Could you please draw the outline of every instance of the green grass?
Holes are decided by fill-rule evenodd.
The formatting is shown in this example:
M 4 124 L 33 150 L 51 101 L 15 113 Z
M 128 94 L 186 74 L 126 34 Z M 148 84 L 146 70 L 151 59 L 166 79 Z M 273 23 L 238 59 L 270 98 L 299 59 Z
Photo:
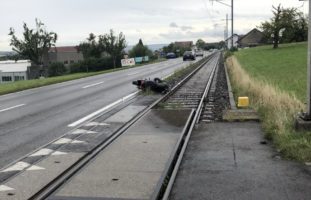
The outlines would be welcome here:
M 296 96 L 300 100 L 305 103 L 306 99 L 306 92 L 307 58 L 307 43 L 295 43 L 293 44 L 283 44 L 277 49 L 272 49 L 272 45 L 260 47 L 241 50 L 235 53 L 236 56 L 243 67 L 252 77 L 262 80 L 266 81 L 282 90 L 286 91 L 291 94 Z
M 87 77 L 103 74 L 127 69 L 131 68 L 145 66 L 143 65 L 150 64 L 164 61 L 167 59 L 160 59 L 144 64 L 138 64 L 134 66 L 128 67 L 119 68 L 102 71 L 96 72 L 82 73 L 78 73 L 60 76 L 41 79 L 29 80 L 14 82 L 4 84 L 0 84 L 0 95 L 16 92 L 28 89 L 40 87 L 49 85 L 68 81 Z
M 266 46 L 241 50 L 234 53 L 238 61 L 237 63 L 234 57 L 228 58 L 227 63 L 235 96 L 249 96 L 252 107 L 257 110 L 261 117 L 263 129 L 267 138 L 273 140 L 275 146 L 282 154 L 284 158 L 295 160 L 302 162 L 311 162 L 311 132 L 299 132 L 294 129 L 294 122 L 298 112 L 305 109 L 306 94 L 307 54 L 307 43 L 297 43 L 293 44 L 281 44 L 279 49 L 272 49 L 272 46 Z

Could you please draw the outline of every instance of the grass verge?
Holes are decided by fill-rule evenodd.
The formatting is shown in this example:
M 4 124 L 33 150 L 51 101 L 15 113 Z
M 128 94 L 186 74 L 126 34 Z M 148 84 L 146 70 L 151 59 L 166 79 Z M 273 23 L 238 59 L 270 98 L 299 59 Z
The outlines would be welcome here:
M 82 73 L 78 73 L 60 76 L 41 79 L 28 80 L 15 82 L 8 83 L 4 84 L 0 84 L 0 95 L 16 92 L 29 89 L 36 88 L 40 87 L 54 84 L 73 80 L 92 76 L 108 73 L 127 69 L 131 68 L 144 66 L 146 64 L 139 64 L 134 66 L 128 67 L 119 68 L 107 70 L 96 72 Z M 151 64 L 165 61 L 167 59 L 158 59 L 158 60 L 147 63 L 147 64 Z
M 238 60 L 242 66 L 252 77 L 269 82 L 272 85 L 291 94 L 292 96 L 296 96 L 300 101 L 305 102 L 306 100 L 306 90 L 307 82 L 306 84 L 307 58 L 307 43 L 301 43 L 281 44 L 278 49 L 274 49 L 270 46 L 263 46 L 254 48 L 244 49 L 234 53 Z
M 250 103 L 253 108 L 257 110 L 261 117 L 263 128 L 266 134 L 266 137 L 273 140 L 276 147 L 282 154 L 286 158 L 296 160 L 303 162 L 311 162 L 311 132 L 299 133 L 295 131 L 293 126 L 295 118 L 298 112 L 304 109 L 304 104 L 293 95 L 276 87 L 265 79 L 256 78 L 248 74 L 242 67 L 238 60 L 234 56 L 227 59 L 228 69 L 235 96 L 250 96 Z

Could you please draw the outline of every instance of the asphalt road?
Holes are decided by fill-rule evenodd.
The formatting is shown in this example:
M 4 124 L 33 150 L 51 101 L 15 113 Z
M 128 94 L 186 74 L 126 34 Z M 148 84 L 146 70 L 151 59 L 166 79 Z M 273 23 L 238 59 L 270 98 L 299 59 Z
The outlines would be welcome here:
M 131 82 L 137 79 L 145 78 L 164 77 L 172 73 L 177 69 L 188 65 L 190 62 L 183 62 L 180 58 L 144 66 L 86 78 L 48 86 L 7 95 L 0 96 L 0 169 L 17 159 L 31 152 L 37 148 L 45 144 L 62 135 L 75 127 L 68 127 L 68 125 L 98 110 L 115 101 L 138 90 Z

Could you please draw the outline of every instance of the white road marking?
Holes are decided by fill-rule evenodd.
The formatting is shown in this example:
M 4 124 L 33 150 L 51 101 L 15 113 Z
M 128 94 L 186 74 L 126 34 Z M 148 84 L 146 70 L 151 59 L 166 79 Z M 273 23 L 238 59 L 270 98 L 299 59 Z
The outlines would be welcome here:
M 20 104 L 15 106 L 14 106 L 0 110 L 0 112 L 2 112 L 14 109 L 20 107 L 27 105 L 25 104 Z
M 84 141 L 76 140 L 72 140 L 71 144 L 72 143 L 75 144 L 82 143 L 86 143 Z
M 99 85 L 105 82 L 103 81 L 101 82 L 100 82 L 92 84 L 82 87 L 84 89 L 95 86 Z
M 120 99 L 104 107 L 88 115 L 87 116 L 80 119 L 79 120 L 68 125 L 68 127 L 74 127 L 88 120 L 89 120 L 99 114 L 119 104 L 136 95 L 139 91 L 138 91 L 136 92 L 135 92 Z
M 73 140 L 66 138 L 60 138 L 60 139 L 54 142 L 53 144 L 64 144 L 69 143 Z
M 29 171 L 42 170 L 46 169 L 45 168 L 34 165 L 33 165 L 25 170 Z
M 55 151 L 55 152 L 51 154 L 53 156 L 64 155 L 68 154 L 67 153 L 59 151 Z
M 14 190 L 14 189 L 4 185 L 0 185 L 0 192 L 2 192 Z
M 134 72 L 136 73 L 131 73 L 127 75 L 130 76 L 135 75 L 141 73 L 139 72 Z
M 42 149 L 41 149 L 38 151 L 30 155 L 29 157 L 42 156 L 51 155 L 55 156 L 53 155 L 64 155 L 68 153 L 57 151 L 55 151 L 51 149 L 44 148 Z
M 91 134 L 96 133 L 98 132 L 87 130 L 82 129 L 78 129 L 74 131 L 69 134 Z
M 43 156 L 51 154 L 53 151 L 53 150 L 45 148 L 44 148 L 42 149 L 41 149 L 38 151 L 30 155 L 30 157 L 41 156 Z
M 74 143 L 72 144 L 77 143 L 84 143 L 84 141 L 76 140 L 74 140 L 66 138 L 62 138 L 58 140 L 53 143 L 54 144 L 65 144 Z
M 85 126 L 108 126 L 111 124 L 104 123 L 94 122 L 90 122 L 84 125 Z
M 10 167 L 9 167 L 6 169 L 0 172 L 4 172 L 17 171 L 21 171 L 30 166 L 30 164 L 25 162 L 17 162 L 17 163 Z

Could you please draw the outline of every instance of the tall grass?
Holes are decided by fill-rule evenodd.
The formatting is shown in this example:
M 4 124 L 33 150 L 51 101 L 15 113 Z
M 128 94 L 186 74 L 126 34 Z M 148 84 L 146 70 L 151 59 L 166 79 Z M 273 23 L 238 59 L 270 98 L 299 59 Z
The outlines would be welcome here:
M 298 112 L 305 109 L 304 104 L 293 95 L 280 90 L 267 82 L 250 76 L 241 66 L 237 59 L 234 56 L 227 59 L 228 70 L 229 72 L 235 96 L 249 96 L 251 106 L 259 112 L 262 120 L 262 125 L 267 138 L 274 140 L 276 146 L 283 154 L 286 158 L 293 159 L 305 162 L 307 161 L 311 161 L 311 133 L 296 133 L 293 126 L 295 118 Z

